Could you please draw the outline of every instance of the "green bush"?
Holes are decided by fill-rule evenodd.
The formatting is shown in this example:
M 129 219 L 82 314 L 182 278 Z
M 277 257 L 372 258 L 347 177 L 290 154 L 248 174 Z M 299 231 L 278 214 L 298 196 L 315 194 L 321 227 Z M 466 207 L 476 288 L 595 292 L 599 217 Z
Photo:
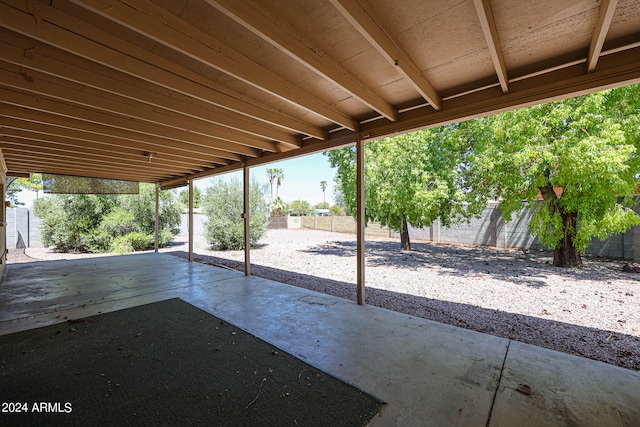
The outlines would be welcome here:
M 125 254 L 133 252 L 133 246 L 130 239 L 126 236 L 119 236 L 114 239 L 113 244 L 111 249 L 113 253 L 120 254 Z
M 36 200 L 34 204 L 34 213 L 41 218 L 41 241 L 46 246 L 53 246 L 58 252 L 105 252 L 111 250 L 122 253 L 153 248 L 155 229 L 155 187 L 149 184 L 141 184 L 139 195 L 54 195 Z M 163 190 L 160 194 L 159 227 L 159 246 L 166 246 L 178 232 L 181 220 L 181 212 L 180 207 L 172 192 Z
M 155 239 L 153 235 L 149 235 L 139 232 L 133 232 L 126 235 L 126 236 L 130 241 L 134 251 L 154 249 Z
M 132 232 L 137 231 L 134 215 L 131 212 L 119 207 L 113 210 L 103 218 L 100 224 L 99 229 L 104 232 L 113 236 L 121 236 Z
M 203 211 L 207 218 L 205 225 L 207 240 L 212 247 L 222 250 L 237 250 L 244 249 L 244 221 L 241 215 L 243 211 L 243 191 L 241 182 L 237 179 L 226 181 L 219 180 L 213 181 L 212 186 L 207 189 L 202 201 Z M 250 188 L 250 245 L 254 246 L 266 234 L 269 215 L 269 207 L 264 198 L 268 186 L 252 181 Z

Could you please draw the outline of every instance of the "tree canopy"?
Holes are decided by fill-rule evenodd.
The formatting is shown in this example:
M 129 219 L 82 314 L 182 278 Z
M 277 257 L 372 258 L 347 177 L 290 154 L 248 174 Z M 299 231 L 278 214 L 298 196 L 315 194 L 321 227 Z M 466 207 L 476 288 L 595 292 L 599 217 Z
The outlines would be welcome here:
M 594 237 L 601 239 L 623 232 L 631 226 L 640 224 L 640 217 L 630 208 L 636 188 L 639 169 L 638 156 L 638 123 L 640 86 L 596 93 L 510 112 L 493 117 L 468 122 L 458 127 L 464 136 L 473 142 L 473 155 L 470 163 L 485 195 L 493 193 L 501 198 L 500 206 L 506 221 L 522 210 L 524 200 L 535 206 L 530 228 L 545 246 L 554 249 L 554 264 L 561 266 L 581 266 L 580 253 L 585 251 Z M 539 198 L 544 200 L 536 205 Z
M 402 250 L 410 250 L 408 224 L 418 227 L 428 226 L 438 217 L 445 226 L 474 214 L 478 214 L 485 207 L 479 202 L 468 204 L 462 203 L 469 199 L 460 184 L 462 180 L 462 171 L 460 167 L 467 144 L 450 131 L 450 126 L 435 129 L 425 130 L 365 143 L 365 220 L 378 222 L 400 232 Z M 356 210 L 356 155 L 354 146 L 327 152 L 331 165 L 337 168 L 336 179 L 348 210 L 353 215 Z
M 365 143 L 365 218 L 401 231 L 401 249 L 410 249 L 406 224 L 418 227 L 428 226 L 437 218 L 445 226 L 480 213 L 489 199 L 498 199 L 506 221 L 523 210 L 523 200 L 536 207 L 530 229 L 548 247 L 554 249 L 554 264 L 562 266 L 581 265 L 580 252 L 585 251 L 593 237 L 603 239 L 640 223 L 640 217 L 630 209 L 640 170 L 640 84 L 591 94 L 497 115 Z M 355 148 L 349 147 L 326 153 L 333 167 L 338 167 L 336 181 L 350 213 L 355 213 Z
M 291 213 L 297 216 L 303 216 L 311 214 L 311 204 L 304 200 L 293 200 L 289 205 L 289 209 Z
M 5 197 L 12 205 L 23 205 L 24 203 L 18 201 L 18 196 L 21 191 L 25 190 L 30 191 L 34 191 L 38 198 L 39 192 L 43 190 L 42 175 L 38 173 L 34 173 L 28 178 L 6 178 Z

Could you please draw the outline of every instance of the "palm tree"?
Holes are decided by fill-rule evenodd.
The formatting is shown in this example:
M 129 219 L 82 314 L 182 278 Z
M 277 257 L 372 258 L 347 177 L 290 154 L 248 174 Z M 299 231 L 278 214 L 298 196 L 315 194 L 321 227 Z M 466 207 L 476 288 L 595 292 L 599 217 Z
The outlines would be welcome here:
M 278 196 L 278 191 L 281 184 L 284 179 L 284 173 L 283 169 L 279 168 L 281 169 L 274 169 L 274 177 L 276 185 L 276 199 Z
M 326 195 L 327 181 L 324 181 L 324 180 L 320 182 L 320 186 L 323 192 L 323 202 L 326 203 Z
M 278 191 L 279 187 L 284 179 L 284 174 L 283 169 L 279 168 L 272 168 L 265 170 L 269 180 L 271 191 L 271 199 L 274 199 L 273 192 L 273 188 L 274 182 L 276 185 L 276 199 L 278 196 Z

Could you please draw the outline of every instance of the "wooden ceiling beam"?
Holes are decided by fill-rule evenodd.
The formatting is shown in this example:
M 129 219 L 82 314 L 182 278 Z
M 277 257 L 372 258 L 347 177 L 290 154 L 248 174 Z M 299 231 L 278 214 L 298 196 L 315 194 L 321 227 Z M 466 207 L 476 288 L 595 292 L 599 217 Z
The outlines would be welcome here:
M 640 83 L 640 47 L 603 56 L 597 70 L 588 74 L 584 72 L 583 61 L 570 67 L 560 69 L 524 80 L 511 83 L 510 92 L 505 95 L 497 85 L 478 92 L 474 92 L 445 101 L 442 111 L 435 112 L 429 105 L 400 113 L 399 122 L 390 122 L 384 119 L 374 120 L 363 124 L 360 132 L 336 132 L 331 134 L 331 139 L 326 141 L 315 141 L 305 145 L 300 149 L 285 153 L 269 154 L 253 159 L 247 159 L 244 164 L 251 167 L 288 158 L 330 150 L 355 143 L 357 139 L 374 140 L 406 132 L 435 127 L 538 104 L 542 102 L 548 102 L 628 84 Z M 186 179 L 202 178 L 241 169 L 243 164 L 233 164 L 201 172 L 190 176 L 175 178 L 161 182 L 162 186 L 178 185 Z
M 449 124 L 539 104 L 582 95 L 623 85 L 640 83 L 640 47 L 601 57 L 598 69 L 591 73 L 585 73 L 583 61 L 571 66 L 510 83 L 510 93 L 504 94 L 497 86 L 446 101 L 443 110 L 435 113 L 427 108 L 420 108 L 400 114 L 400 122 L 393 124 L 380 120 L 364 124 L 361 133 L 367 139 L 376 139 L 399 133 Z
M 97 168 L 106 168 L 117 167 L 134 168 L 140 171 L 158 173 L 170 170 L 174 173 L 195 173 L 207 168 L 185 167 L 181 167 L 171 166 L 161 161 L 155 161 L 153 157 L 151 162 L 141 156 L 137 160 L 127 156 L 115 157 L 95 154 L 87 150 L 79 151 L 71 151 L 67 149 L 61 149 L 45 141 L 27 140 L 5 136 L 0 136 L 0 145 L 6 153 L 12 155 L 19 154 L 33 158 L 37 158 L 44 156 L 55 163 L 59 160 L 77 161 L 80 157 L 85 164 L 90 164 Z
M 144 134 L 155 139 L 176 143 L 182 143 L 186 145 L 192 145 L 194 150 L 201 150 L 215 156 L 238 161 L 244 160 L 244 156 L 255 157 L 259 156 L 253 148 L 234 145 L 234 151 L 230 151 L 228 142 L 218 139 L 171 128 L 160 126 L 133 119 L 121 117 L 71 105 L 58 101 L 19 92 L 9 89 L 5 89 L 0 86 L 0 103 L 16 106 L 52 114 L 116 128 L 131 133 Z
M 225 140 L 230 145 L 216 147 L 231 152 L 237 152 L 254 157 L 260 154 L 255 148 L 256 147 L 272 152 L 278 151 L 273 143 L 265 142 L 245 133 L 241 133 L 219 125 L 208 123 L 182 116 L 177 116 L 166 111 L 161 111 L 143 103 L 86 87 L 32 70 L 16 69 L 10 70 L 14 65 L 5 64 L 0 60 L 0 85 L 55 99 L 67 103 L 89 108 L 135 120 L 147 122 L 157 126 L 168 127 L 182 131 L 187 130 L 191 133 Z M 235 148 L 234 143 L 240 146 Z
M 492 10 L 490 0 L 473 0 L 476 10 L 493 64 L 502 90 L 505 94 L 509 92 L 509 81 L 500 43 Z
M 397 121 L 398 113 L 397 109 L 390 104 L 333 59 L 317 45 L 306 38 L 292 27 L 256 4 L 243 0 L 206 0 L 209 4 L 288 55 L 295 60 L 309 68 L 321 76 L 337 85 L 383 116 L 392 121 Z
M 273 152 L 284 151 L 302 146 L 300 138 L 276 127 L 250 120 L 220 107 L 197 100 L 125 74 L 112 70 L 100 65 L 56 49 L 38 42 L 31 42 L 33 47 L 25 49 L 0 40 L 0 59 L 12 64 L 103 91 L 155 107 L 226 128 L 251 134 L 258 138 L 254 147 Z M 278 144 L 262 140 L 262 138 L 276 141 L 283 144 Z M 8 30 L 1 31 L 6 34 Z
M 166 173 L 166 170 L 161 172 L 127 167 L 119 167 L 116 165 L 111 165 L 91 164 L 87 162 L 75 161 L 71 159 L 58 158 L 54 156 L 55 162 L 50 159 L 39 159 L 17 153 L 11 153 L 10 159 L 7 163 L 7 167 L 11 169 L 17 170 L 21 169 L 32 173 L 43 172 L 73 175 L 82 174 L 78 176 L 112 178 L 130 180 L 149 179 L 153 177 L 162 177 L 179 176 L 178 174 Z
M 442 98 L 431 84 L 421 73 L 417 66 L 401 46 L 379 23 L 374 14 L 371 6 L 364 0 L 330 0 L 331 3 L 363 37 L 365 37 L 374 48 L 407 79 L 418 93 L 436 110 L 441 110 Z
M 39 2 L 29 3 L 28 9 L 23 3 L 17 2 L 13 7 L 0 2 L 0 27 L 2 27 L 110 68 L 163 87 L 263 122 L 321 139 L 327 138 L 327 132 L 321 128 L 282 113 L 232 90 L 180 65 L 99 29 L 88 25 L 57 9 Z
M 618 1 L 619 0 L 602 0 L 600 6 L 600 11 L 597 23 L 596 24 L 590 45 L 587 61 L 587 66 L 588 72 L 593 72 L 596 68 L 608 32 L 611 24 Z
M 108 135 L 109 129 L 102 126 L 49 115 L 45 113 L 0 105 L 0 132 L 7 132 L 6 129 L 17 130 L 22 130 L 39 134 L 55 136 L 75 141 L 83 145 L 103 146 L 113 150 L 128 149 L 137 150 L 141 153 L 150 152 L 181 162 L 200 164 L 199 163 L 227 165 L 231 163 L 229 160 L 207 154 L 203 152 L 188 150 L 175 146 L 149 141 L 130 139 L 120 136 Z M 55 120 L 60 120 L 58 124 L 51 124 Z
M 146 0 L 129 0 L 125 3 L 117 0 L 69 0 L 74 3 L 123 26 L 203 64 L 240 80 L 256 88 L 295 105 L 339 125 L 355 131 L 359 128 L 359 123 L 336 108 L 288 81 L 272 71 L 233 50 L 220 41 L 188 24 L 156 5 Z
M 3 144 L 22 144 L 39 149 L 50 148 L 59 151 L 66 151 L 80 157 L 85 153 L 90 156 L 94 156 L 115 159 L 126 159 L 127 161 L 144 162 L 149 162 L 149 155 L 155 165 L 161 165 L 165 168 L 185 168 L 200 169 L 216 165 L 202 161 L 197 162 L 195 158 L 193 162 L 176 161 L 165 155 L 150 151 L 142 151 L 125 147 L 107 147 L 94 145 L 89 146 L 85 143 L 58 135 L 51 135 L 6 128 L 0 128 L 0 136 Z

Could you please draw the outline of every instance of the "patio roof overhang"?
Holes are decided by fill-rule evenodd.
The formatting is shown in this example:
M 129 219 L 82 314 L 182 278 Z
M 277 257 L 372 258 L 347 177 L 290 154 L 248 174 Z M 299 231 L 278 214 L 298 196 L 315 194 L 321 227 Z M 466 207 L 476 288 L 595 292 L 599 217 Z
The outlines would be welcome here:
M 0 143 L 9 175 L 45 172 L 158 183 L 165 188 L 203 177 L 403 132 L 445 124 L 612 87 L 640 82 L 640 2 L 636 0 L 452 0 L 324 0 L 153 0 L 0 0 Z

